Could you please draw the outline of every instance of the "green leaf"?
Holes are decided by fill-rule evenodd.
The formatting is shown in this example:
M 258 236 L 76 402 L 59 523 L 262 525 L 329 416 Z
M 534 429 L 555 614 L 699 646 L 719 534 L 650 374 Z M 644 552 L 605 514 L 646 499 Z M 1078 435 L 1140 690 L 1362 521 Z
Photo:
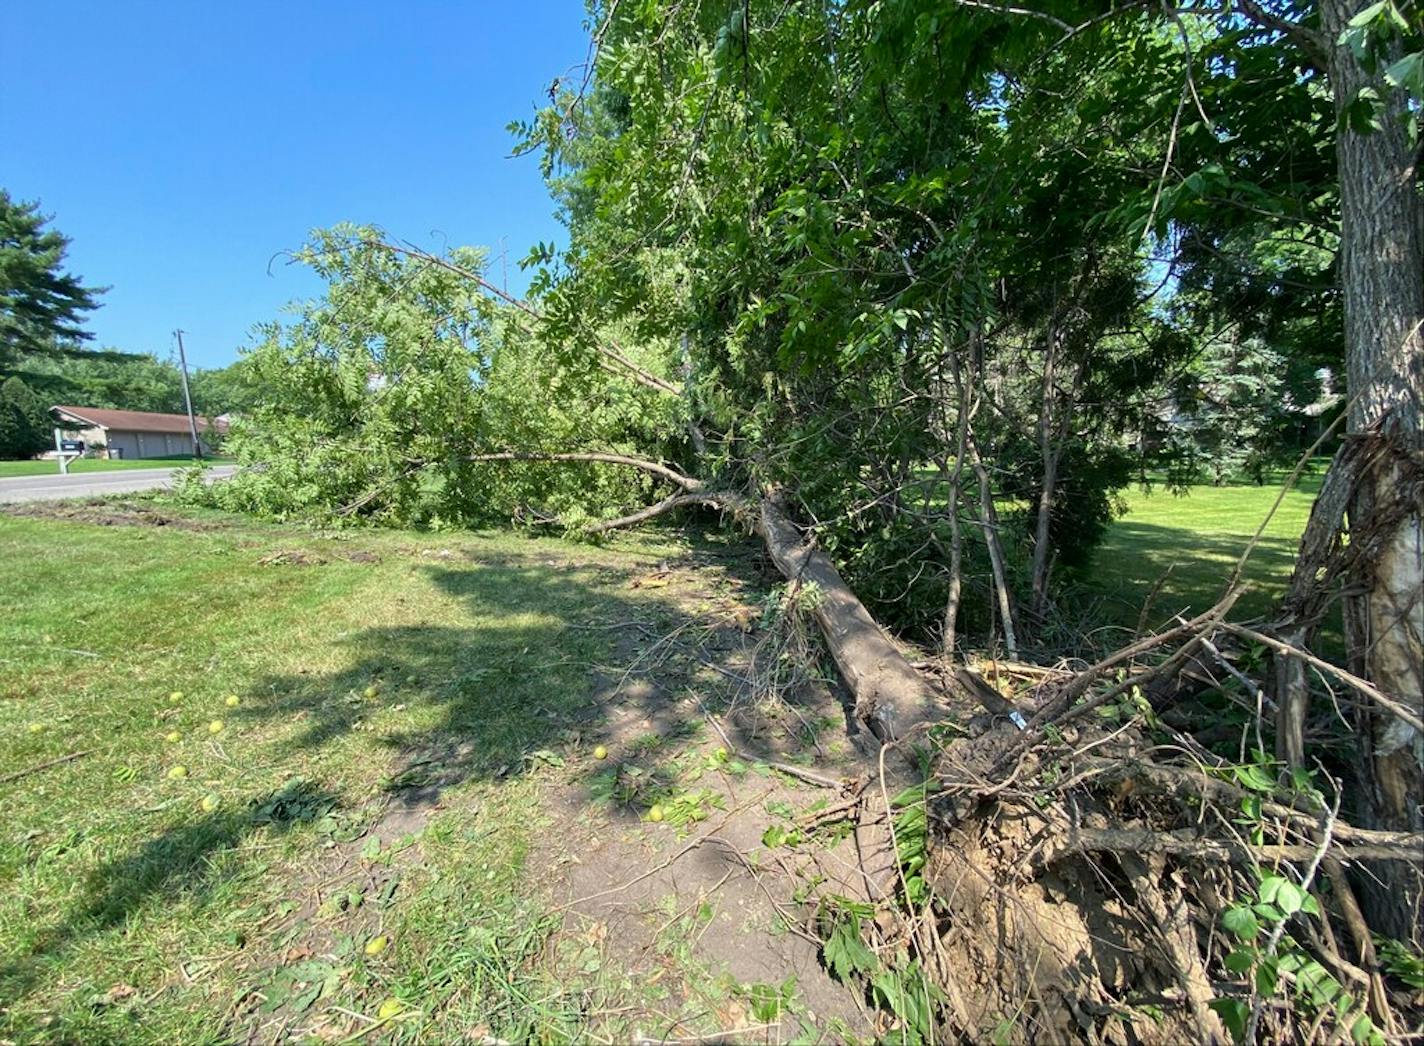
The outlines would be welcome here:
M 1223 927 L 1244 942 L 1251 942 L 1257 937 L 1260 927 L 1258 919 L 1249 907 L 1242 905 L 1235 905 L 1224 912 L 1221 919 Z
M 1288 881 L 1283 881 L 1276 894 L 1275 901 L 1276 906 L 1287 916 L 1292 915 L 1301 910 L 1308 896 L 1305 891 L 1295 884 Z
M 1259 995 L 1268 997 L 1274 995 L 1278 989 L 1279 977 L 1278 963 L 1273 959 L 1265 957 L 1257 967 L 1255 977 L 1256 989 Z
M 802 841 L 802 835 L 799 829 L 777 824 L 772 824 L 764 832 L 762 838 L 762 844 L 770 849 L 782 846 L 794 846 Z
M 1223 960 L 1226 967 L 1233 972 L 1244 975 L 1255 964 L 1257 956 L 1254 950 L 1237 949 L 1228 954 Z
M 1211 1001 L 1208 1006 L 1220 1016 L 1235 1040 L 1239 1042 L 1244 1039 L 1250 1012 L 1249 1006 L 1243 1000 L 1232 998 L 1220 998 Z
M 1390 5 L 1390 0 L 1377 0 L 1379 1 L 1361 10 L 1349 20 L 1348 26 L 1355 28 L 1363 27 L 1374 21 L 1381 16 Z
M 1274 792 L 1276 785 L 1275 779 L 1263 768 L 1255 763 L 1236 767 L 1233 772 L 1238 783 L 1253 791 L 1267 793 Z
M 1262 903 L 1252 904 L 1252 910 L 1261 918 L 1272 924 L 1280 922 L 1286 917 L 1275 905 Z
M 1382 1044 L 1386 1041 L 1367 1014 L 1360 1014 L 1350 1026 L 1350 1034 L 1353 1041 L 1357 1043 L 1377 1044 Z
M 833 975 L 842 982 L 847 982 L 854 974 L 867 974 L 879 969 L 879 962 L 876 956 L 862 941 L 859 930 L 860 922 L 858 916 L 853 915 L 838 922 L 835 929 L 827 940 L 823 947 L 824 958 Z
M 1424 51 L 1408 54 L 1385 69 L 1384 76 L 1387 82 L 1393 86 L 1408 91 L 1416 100 L 1424 98 Z

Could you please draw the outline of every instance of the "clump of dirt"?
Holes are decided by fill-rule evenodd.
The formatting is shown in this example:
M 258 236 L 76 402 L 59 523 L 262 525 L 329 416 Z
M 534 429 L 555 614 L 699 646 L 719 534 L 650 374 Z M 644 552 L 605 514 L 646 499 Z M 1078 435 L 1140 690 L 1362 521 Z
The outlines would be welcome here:
M 962 1011 L 956 1017 L 961 1026 L 1004 1041 L 1172 1042 L 1194 1040 L 1200 1032 L 1179 1008 L 1183 995 L 1154 935 L 1166 929 L 1144 923 L 1135 907 L 1134 876 L 1145 890 L 1149 868 L 1070 858 L 1045 865 L 1043 854 L 1058 826 L 1033 804 L 993 803 L 955 808 L 955 797 L 946 795 L 937 802 L 938 827 L 925 872 L 940 902 L 936 948 L 928 950 L 937 983 L 953 987 Z M 947 756 L 965 776 L 989 768 L 1003 746 L 991 735 L 953 746 Z M 1164 876 L 1160 860 L 1150 873 L 1175 906 L 1181 903 L 1181 885 Z
M 81 501 L 32 502 L 0 506 L 0 510 L 9 515 L 24 518 L 60 520 L 103 526 L 129 526 L 170 527 L 180 530 L 201 532 L 222 529 L 224 524 L 166 512 L 147 504 L 137 502 L 94 498 Z

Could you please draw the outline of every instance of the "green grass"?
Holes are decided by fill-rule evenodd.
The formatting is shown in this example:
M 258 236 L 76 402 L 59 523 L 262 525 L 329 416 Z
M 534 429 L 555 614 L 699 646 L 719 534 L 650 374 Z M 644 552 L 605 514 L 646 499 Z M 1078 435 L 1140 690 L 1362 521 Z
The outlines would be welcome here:
M 69 473 L 86 473 L 136 469 L 174 467 L 192 463 L 196 460 L 189 456 L 173 456 L 156 458 L 109 460 L 85 458 L 72 462 L 69 466 Z M 38 460 L 0 460 L 0 479 L 7 478 L 60 474 L 57 462 Z M 203 459 L 206 464 L 228 463 L 228 459 Z
M 374 1017 L 383 1001 L 397 998 L 406 1010 L 368 1039 L 451 1041 L 480 1026 L 508 1041 L 577 1037 L 589 984 L 552 972 L 544 946 L 558 919 L 544 907 L 527 855 L 547 821 L 539 795 L 555 764 L 527 758 L 532 751 L 570 749 L 569 725 L 591 714 L 591 666 L 609 659 L 612 632 L 573 625 L 661 614 L 658 595 L 628 590 L 628 578 L 670 547 L 644 542 L 645 555 L 512 537 L 436 537 L 391 532 L 333 536 L 185 513 L 189 526 L 105 526 L 0 516 L 0 769 L 31 772 L 4 786 L 0 842 L 0 1040 L 207 1042 L 279 1038 L 278 1027 L 338 1038 L 369 1027 L 347 1013 Z M 381 933 L 393 942 L 380 956 L 365 956 L 364 942 Z M 407 800 L 430 814 L 417 828 Z
M 351 1035 L 390 998 L 406 1008 L 368 1039 L 451 1041 L 478 1027 L 507 1040 L 585 1038 L 593 1027 L 588 998 L 616 1014 L 646 989 L 622 973 L 585 969 L 588 950 L 566 934 L 550 945 L 560 920 L 540 891 L 531 855 L 553 829 L 543 790 L 578 773 L 579 730 L 596 732 L 605 709 L 592 698 L 598 667 L 614 663 L 612 622 L 652 618 L 666 632 L 679 613 L 667 589 L 630 589 L 630 578 L 682 547 L 656 538 L 634 539 L 621 551 L 518 537 L 366 531 L 333 535 L 186 511 L 162 528 L 0 516 L 0 776 L 34 770 L 4 785 L 0 840 L 0 1041 L 221 1041 L 278 1038 L 279 1020 L 320 1037 Z M 1195 488 L 1188 497 L 1134 493 L 1086 579 L 1130 627 L 1155 579 L 1172 566 L 1149 621 L 1210 605 L 1275 496 L 1275 487 Z M 1252 560 L 1247 611 L 1265 609 L 1284 583 L 1312 494 L 1288 494 Z M 667 738 L 649 735 L 629 745 L 662 759 Z M 388 950 L 368 958 L 362 946 L 377 934 L 392 938 Z M 407 817 L 409 801 L 429 817 Z
M 1280 489 L 1278 482 L 1266 485 L 1194 486 L 1184 495 L 1175 495 L 1160 485 L 1149 493 L 1137 489 L 1125 493 L 1129 512 L 1113 523 L 1084 577 L 1087 587 L 1104 599 L 1107 619 L 1124 627 L 1135 627 L 1145 600 L 1158 580 L 1166 576 L 1148 613 L 1148 624 L 1158 624 L 1177 613 L 1198 613 L 1217 601 L 1249 541 L 1271 509 Z M 1236 606 L 1239 616 L 1266 614 L 1289 581 L 1297 545 L 1321 480 L 1319 473 L 1305 477 L 1282 501 L 1249 559 L 1245 576 L 1252 586 Z

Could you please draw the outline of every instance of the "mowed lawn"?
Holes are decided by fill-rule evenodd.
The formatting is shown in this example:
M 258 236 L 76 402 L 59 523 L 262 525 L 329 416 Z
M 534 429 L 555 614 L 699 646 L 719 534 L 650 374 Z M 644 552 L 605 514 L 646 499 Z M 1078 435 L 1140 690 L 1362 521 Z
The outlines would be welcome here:
M 624 538 L 618 550 L 522 537 L 367 531 L 327 534 L 142 503 L 146 513 L 85 522 L 0 514 L 0 980 L 0 1041 L 111 1041 L 448 1041 L 478 1033 L 512 1041 L 624 1037 L 638 1029 L 616 1025 L 666 986 L 580 953 L 565 964 L 560 916 L 543 887 L 549 838 L 571 833 L 542 800 L 545 789 L 592 773 L 607 711 L 594 695 L 597 674 L 630 654 L 614 650 L 632 620 L 663 636 L 687 620 L 667 589 L 633 583 L 688 547 L 668 535 Z M 1086 580 L 1130 628 L 1153 581 L 1171 566 L 1148 621 L 1209 606 L 1276 495 L 1276 487 L 1244 486 L 1129 495 L 1131 512 L 1115 523 Z M 1286 498 L 1252 560 L 1246 612 L 1265 610 L 1284 584 L 1317 480 Z M 706 988 L 710 980 L 686 969 L 668 976 Z M 640 831 L 636 813 L 612 832 Z
M 1159 580 L 1164 578 L 1148 611 L 1148 625 L 1160 624 L 1178 613 L 1191 614 L 1207 609 L 1220 597 L 1240 558 L 1280 493 L 1279 481 L 1263 485 L 1193 486 L 1186 495 L 1176 495 L 1159 485 L 1149 493 L 1135 489 L 1124 492 L 1129 511 L 1112 524 L 1083 579 L 1088 590 L 1104 599 L 1105 618 L 1122 627 L 1136 627 L 1144 602 Z M 1298 543 L 1323 475 L 1323 469 L 1303 478 L 1275 510 L 1248 562 L 1245 576 L 1251 586 L 1236 606 L 1238 617 L 1267 613 L 1288 583 Z
M 110 460 L 83 458 L 70 463 L 68 471 L 73 474 L 139 469 L 168 468 L 192 464 L 197 460 L 187 456 L 175 456 L 159 458 Z M 60 474 L 57 463 L 49 460 L 0 460 L 0 479 Z M 205 464 L 226 463 L 227 459 L 211 459 L 204 459 Z
M 657 594 L 629 590 L 630 572 L 651 570 L 669 548 L 631 538 L 618 553 L 550 540 L 376 532 L 330 536 L 183 512 L 161 525 L 111 525 L 0 516 L 0 1041 L 140 1042 L 317 1041 L 435 1041 L 577 1037 L 593 982 L 610 974 L 582 965 L 579 982 L 543 953 L 557 921 L 537 887 L 542 869 L 525 864 L 533 841 L 548 823 L 538 800 L 543 779 L 584 761 L 599 725 L 589 721 L 591 667 L 606 659 L 617 632 L 606 623 L 633 616 L 663 624 Z

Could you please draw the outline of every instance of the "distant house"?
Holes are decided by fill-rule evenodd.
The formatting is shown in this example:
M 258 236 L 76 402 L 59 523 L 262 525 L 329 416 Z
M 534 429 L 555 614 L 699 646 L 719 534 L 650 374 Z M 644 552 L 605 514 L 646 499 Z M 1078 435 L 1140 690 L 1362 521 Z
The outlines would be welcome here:
M 75 431 L 87 447 L 102 456 L 127 459 L 194 455 L 194 447 L 187 415 L 54 405 L 50 411 L 57 427 Z M 197 422 L 203 454 L 211 453 L 210 433 L 226 434 L 227 420 L 221 417 L 209 421 L 200 417 Z

